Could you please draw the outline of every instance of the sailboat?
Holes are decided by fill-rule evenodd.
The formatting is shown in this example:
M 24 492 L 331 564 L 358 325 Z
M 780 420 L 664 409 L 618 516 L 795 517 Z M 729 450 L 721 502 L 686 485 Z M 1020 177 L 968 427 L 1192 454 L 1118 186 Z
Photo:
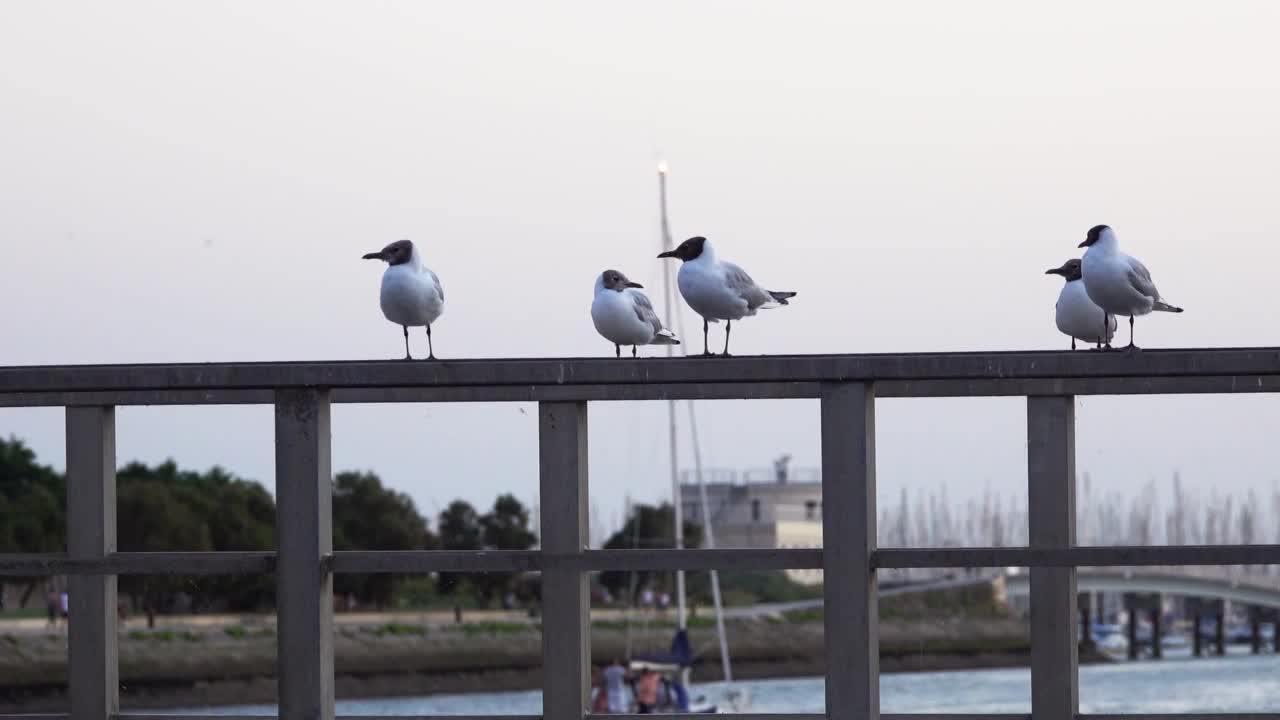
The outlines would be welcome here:
M 632 669 L 639 670 L 649 668 L 666 673 L 679 673 L 681 687 L 689 688 L 689 673 L 694 657 L 688 636 L 685 572 L 679 569 L 676 576 L 677 628 L 669 653 L 663 655 L 632 658 Z M 718 572 L 711 570 L 711 588 L 723 677 L 727 688 L 724 699 L 727 710 L 703 701 L 690 705 L 688 711 L 696 713 L 747 712 L 749 698 L 745 691 L 734 686 L 731 661 L 726 635 Z M 683 505 L 678 467 L 677 448 L 678 435 L 676 401 L 668 399 L 669 454 L 673 499 L 674 548 L 684 548 L 683 527 Z M 699 493 L 699 505 L 705 546 L 711 550 L 716 546 L 703 474 L 695 408 L 693 401 L 687 401 L 691 444 Z M 662 251 L 674 249 L 667 209 L 667 183 L 668 167 L 665 162 L 658 162 L 660 229 L 660 247 Z M 677 328 L 680 337 L 684 337 L 683 318 L 678 313 L 673 316 L 677 301 L 672 275 L 672 265 L 666 265 L 663 272 L 665 326 Z M 668 344 L 665 348 L 668 358 L 673 357 L 674 347 Z

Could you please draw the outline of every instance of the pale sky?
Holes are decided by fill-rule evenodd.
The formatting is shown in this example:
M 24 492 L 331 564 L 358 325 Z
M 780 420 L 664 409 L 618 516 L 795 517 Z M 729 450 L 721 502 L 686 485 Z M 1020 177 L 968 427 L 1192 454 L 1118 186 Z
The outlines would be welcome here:
M 660 154 L 669 164 L 675 239 L 701 234 L 771 288 L 799 291 L 791 306 L 742 321 L 733 332 L 736 354 L 1038 349 L 1068 347 L 1051 320 L 1061 280 L 1042 273 L 1073 256 L 1090 225 L 1112 224 L 1125 250 L 1143 259 L 1166 298 L 1188 312 L 1138 319 L 1138 343 L 1146 347 L 1280 345 L 1280 295 L 1273 291 L 1280 233 L 1280 6 L 1273 2 L 1024 3 L 472 2 L 78 3 L 5 2 L 0 11 L 0 365 L 397 358 L 402 336 L 378 311 L 379 265 L 359 258 L 395 239 L 412 238 L 443 281 L 449 304 L 433 332 L 442 358 L 612 355 L 588 317 L 594 275 L 610 266 L 649 286 L 661 306 L 654 168 Z M 431 514 L 458 495 L 486 507 L 500 491 L 537 502 L 536 415 L 528 405 L 336 407 L 333 467 L 372 469 Z M 1280 398 L 1236 397 L 1081 399 L 1078 464 L 1101 490 L 1168 478 L 1176 468 L 1193 488 L 1269 488 L 1280 476 Z M 953 499 L 991 489 L 1025 494 L 1024 400 L 882 400 L 878 441 L 880 496 L 946 484 Z M 118 458 L 214 465 L 273 484 L 271 410 L 262 407 L 121 409 Z M 604 523 L 617 518 L 626 494 L 645 501 L 668 497 L 665 409 L 659 402 L 591 406 L 592 493 Z M 700 404 L 706 465 L 746 469 L 789 451 L 801 467 L 819 464 L 816 401 Z M 0 433 L 25 438 L 47 463 L 63 466 L 62 410 L 0 410 Z M 693 313 L 684 308 L 691 352 L 702 349 Z

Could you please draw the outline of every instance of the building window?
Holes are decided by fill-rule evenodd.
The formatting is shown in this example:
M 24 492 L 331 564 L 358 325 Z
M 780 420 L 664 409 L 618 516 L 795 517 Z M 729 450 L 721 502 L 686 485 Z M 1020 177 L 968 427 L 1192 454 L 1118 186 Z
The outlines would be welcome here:
M 810 500 L 805 502 L 805 519 L 811 521 L 817 519 L 817 515 L 818 505 L 817 501 Z
M 760 522 L 761 518 L 761 507 L 759 499 L 753 499 L 751 502 L 751 514 L 753 522 Z

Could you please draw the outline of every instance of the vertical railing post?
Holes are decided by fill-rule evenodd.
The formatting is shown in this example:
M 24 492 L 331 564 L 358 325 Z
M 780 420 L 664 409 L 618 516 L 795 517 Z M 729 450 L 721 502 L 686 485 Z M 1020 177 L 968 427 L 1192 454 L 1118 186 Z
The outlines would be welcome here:
M 587 411 L 585 402 L 544 402 L 539 405 L 540 532 L 542 552 L 559 558 L 582 554 L 588 543 Z M 580 720 L 586 712 L 589 687 L 589 601 L 587 577 L 578 567 L 552 564 L 541 573 L 543 612 L 542 638 L 543 658 L 543 717 L 553 720 Z
M 823 514 L 824 623 L 826 671 L 825 693 L 827 717 L 836 720 L 875 720 L 879 715 L 879 656 L 877 579 L 871 558 L 876 546 L 876 514 L 874 387 L 867 383 L 835 383 L 823 385 L 821 396 L 821 433 Z
M 275 392 L 276 489 L 278 554 L 277 561 L 278 688 L 279 718 L 291 720 L 329 720 L 334 717 L 333 637 L 333 607 L 332 574 L 327 563 L 332 551 L 330 394 L 328 390 L 306 389 Z
M 1028 397 L 1028 490 L 1030 547 L 1072 547 L 1076 542 L 1075 405 L 1074 396 Z M 1035 720 L 1073 720 L 1078 711 L 1078 653 L 1076 615 L 1077 596 L 1076 567 L 1054 568 L 1030 568 L 1032 696 L 1032 715 Z
M 66 408 L 67 534 L 67 549 L 70 559 L 101 559 L 116 551 L 116 488 L 114 408 L 93 406 Z M 118 713 L 117 578 L 113 575 L 71 575 L 68 580 L 69 646 L 69 687 L 71 718 L 105 720 Z

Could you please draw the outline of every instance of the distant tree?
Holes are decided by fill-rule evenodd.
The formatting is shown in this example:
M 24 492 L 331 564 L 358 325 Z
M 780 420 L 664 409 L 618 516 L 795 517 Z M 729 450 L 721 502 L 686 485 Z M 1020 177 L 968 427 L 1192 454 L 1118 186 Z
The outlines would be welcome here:
M 537 538 L 530 528 L 530 513 L 517 498 L 509 493 L 497 497 L 491 510 L 479 518 L 482 545 L 485 549 L 500 550 L 528 550 L 536 544 Z M 474 574 L 471 579 L 481 606 L 487 606 L 495 599 L 501 599 L 509 591 L 515 589 L 516 573 L 495 573 Z
M 334 478 L 332 505 L 333 546 L 335 550 L 417 550 L 434 548 L 436 541 L 409 495 L 384 487 L 377 474 L 357 472 L 341 472 Z M 379 574 L 342 574 L 335 577 L 335 593 L 351 593 L 381 609 L 390 606 L 400 577 L 383 573 Z
M 275 508 L 273 499 L 261 484 L 237 477 L 216 466 L 204 473 L 182 470 L 171 460 L 152 466 L 132 461 L 117 472 L 118 545 L 122 551 L 261 551 L 275 548 Z M 155 613 L 173 609 L 179 593 L 187 596 L 194 610 L 213 605 L 235 610 L 252 610 L 272 605 L 275 587 L 272 578 L 262 575 L 232 575 L 193 578 L 146 576 L 125 576 L 120 579 L 121 589 L 143 607 L 153 622 Z
M 614 533 L 604 544 L 604 549 L 674 548 L 674 510 L 668 502 L 658 506 L 640 504 L 633 507 L 631 515 L 621 529 Z M 663 573 L 648 571 L 607 571 L 600 574 L 600 583 L 617 597 L 626 597 L 633 587 L 637 593 L 646 588 L 661 591 L 671 592 L 675 590 L 674 573 Z M 684 547 L 689 548 L 701 547 L 703 534 L 701 526 L 687 520 L 683 523 L 684 529 Z
M 122 552 L 195 551 L 214 550 L 207 520 L 181 498 L 171 485 L 155 480 L 129 478 L 118 484 L 117 503 L 119 518 L 126 520 L 117 524 L 117 545 Z M 176 594 L 188 588 L 182 577 L 153 575 L 126 575 L 119 578 L 119 589 L 132 597 L 134 606 L 142 608 L 147 615 L 149 626 L 154 626 L 155 615 L 172 607 Z
M 439 535 L 440 547 L 445 550 L 479 550 L 483 548 L 483 528 L 480 521 L 480 517 L 473 506 L 462 500 L 455 500 L 445 510 L 440 513 L 437 524 Z M 476 587 L 470 575 L 462 573 L 442 572 L 437 575 L 437 589 L 440 594 L 454 597 L 455 616 L 461 619 L 461 604 L 460 599 L 466 586 Z
M 34 452 L 16 437 L 8 440 L 0 439 L 0 553 L 31 553 L 60 552 L 65 550 L 65 521 L 66 489 L 64 477 L 47 466 L 37 463 Z M 25 605 L 43 577 L 10 578 L 9 580 L 27 583 L 19 602 Z

